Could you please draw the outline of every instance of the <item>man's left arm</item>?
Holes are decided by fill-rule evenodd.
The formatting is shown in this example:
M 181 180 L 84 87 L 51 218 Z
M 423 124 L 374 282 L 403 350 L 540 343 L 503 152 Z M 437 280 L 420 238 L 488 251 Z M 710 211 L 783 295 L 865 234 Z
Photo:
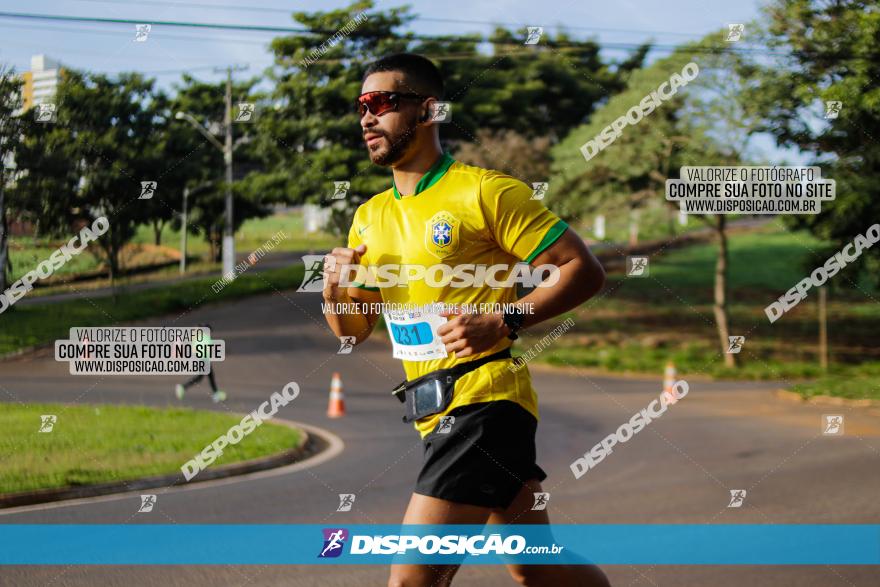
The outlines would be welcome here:
M 585 302 L 601 290 L 605 282 L 605 273 L 600 263 L 580 237 L 569 228 L 556 241 L 532 260 L 531 266 L 551 265 L 559 269 L 559 279 L 553 286 L 537 287 L 518 301 L 517 305 L 527 312 L 531 311 L 534 313 L 525 313 L 522 328 L 529 327 L 559 315 Z M 506 325 L 503 329 L 503 337 L 510 333 Z
M 534 288 L 530 293 L 517 301 L 517 305 L 525 312 L 521 328 L 533 326 L 578 306 L 600 291 L 605 281 L 605 273 L 601 265 L 580 237 L 568 227 L 560 237 L 531 261 L 531 266 L 551 265 L 557 268 L 559 275 L 555 285 Z M 451 320 L 438 329 L 448 352 L 455 352 L 458 359 L 490 349 L 496 342 L 510 333 L 510 329 L 505 325 L 501 312 L 486 314 L 454 315 L 445 313 Z

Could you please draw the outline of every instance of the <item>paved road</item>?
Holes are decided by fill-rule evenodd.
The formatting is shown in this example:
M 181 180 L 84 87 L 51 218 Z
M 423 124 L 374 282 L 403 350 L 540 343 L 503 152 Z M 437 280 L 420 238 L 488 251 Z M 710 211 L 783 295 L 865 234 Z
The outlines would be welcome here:
M 822 408 L 789 404 L 772 396 L 773 383 L 731 383 L 690 380 L 690 395 L 578 481 L 574 479 L 567 465 L 657 396 L 659 381 L 623 379 L 533 369 L 533 377 L 540 395 L 539 461 L 548 474 L 551 520 L 565 523 L 880 523 L 880 428 L 877 417 L 860 410 L 834 409 L 846 415 L 846 437 L 823 437 L 818 430 Z M 302 387 L 300 398 L 280 411 L 279 417 L 316 424 L 339 436 L 346 445 L 341 455 L 313 467 L 281 475 L 158 493 L 158 505 L 152 514 L 134 514 L 140 502 L 137 493 L 85 502 L 0 513 L 0 523 L 397 523 L 401 518 L 420 463 L 420 446 L 415 431 L 400 423 L 399 406 L 386 391 L 403 376 L 383 340 L 368 341 L 351 355 L 336 356 L 336 343 L 323 324 L 317 295 L 288 292 L 198 309 L 178 320 L 179 326 L 209 321 L 226 344 L 229 359 L 217 369 L 218 378 L 231 397 L 226 406 L 213 407 L 204 388 L 196 388 L 185 400 L 190 407 L 248 412 L 290 380 Z M 204 566 L 94 567 L 5 567 L 0 572 L 0 585 L 30 586 L 275 585 L 305 586 L 382 585 L 387 571 L 380 567 Z M 105 378 L 73 377 L 44 350 L 36 355 L 0 363 L 0 397 L 5 401 L 46 401 L 174 405 L 172 378 L 125 377 Z M 637 567 L 605 567 L 615 586 L 877 586 L 876 567 Z M 456 586 L 511 585 L 502 568 L 470 566 L 460 571 Z M 325 417 L 329 381 L 334 370 L 342 374 L 349 416 L 338 421 Z M 356 505 L 350 513 L 335 513 L 339 493 L 356 493 Z M 744 507 L 727 509 L 730 488 L 748 489 Z M 675 544 L 658 544 L 657 549 L 676 548 Z M 161 319 L 141 324 L 164 324 Z

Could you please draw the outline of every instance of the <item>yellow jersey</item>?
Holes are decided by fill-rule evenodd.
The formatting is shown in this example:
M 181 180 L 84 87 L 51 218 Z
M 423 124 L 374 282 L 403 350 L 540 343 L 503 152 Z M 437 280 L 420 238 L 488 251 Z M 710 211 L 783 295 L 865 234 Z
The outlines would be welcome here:
M 522 261 L 529 263 L 562 235 L 568 225 L 547 209 L 526 184 L 500 172 L 461 164 L 445 152 L 418 183 L 413 195 L 401 196 L 395 186 L 374 196 L 356 210 L 348 238 L 348 247 L 354 248 L 363 243 L 368 249 L 359 262 L 374 276 L 381 265 L 451 266 L 507 264 L 511 271 Z M 490 362 L 463 376 L 456 382 L 453 400 L 446 411 L 414 422 L 423 437 L 433 430 L 442 416 L 456 407 L 489 401 L 509 400 L 517 403 L 538 418 L 537 398 L 527 368 L 510 370 L 511 358 Z M 382 285 L 382 279 L 353 285 L 380 291 L 383 303 L 420 306 L 442 303 L 453 305 L 505 304 L 517 301 L 516 286 L 495 288 L 478 279 L 468 288 L 426 277 L 408 281 L 405 286 L 375 287 L 369 283 Z M 411 380 L 435 370 L 450 367 L 460 362 L 452 352 L 448 357 L 421 361 L 402 360 L 407 379 Z M 505 336 L 490 349 L 465 358 L 471 361 L 508 348 L 513 342 Z M 497 281 L 503 281 L 503 274 L 498 273 Z

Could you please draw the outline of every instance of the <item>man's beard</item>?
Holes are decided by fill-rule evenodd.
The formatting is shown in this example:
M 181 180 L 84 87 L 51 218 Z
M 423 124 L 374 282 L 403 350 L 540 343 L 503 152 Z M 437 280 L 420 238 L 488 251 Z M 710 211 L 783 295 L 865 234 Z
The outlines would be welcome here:
M 384 137 L 389 145 L 386 151 L 374 151 L 368 146 L 368 152 L 373 163 L 380 166 L 389 166 L 399 161 L 403 156 L 408 148 L 415 139 L 415 133 L 416 127 L 414 123 L 397 136 L 393 137 L 386 133 L 379 131 L 372 131 L 377 132 Z

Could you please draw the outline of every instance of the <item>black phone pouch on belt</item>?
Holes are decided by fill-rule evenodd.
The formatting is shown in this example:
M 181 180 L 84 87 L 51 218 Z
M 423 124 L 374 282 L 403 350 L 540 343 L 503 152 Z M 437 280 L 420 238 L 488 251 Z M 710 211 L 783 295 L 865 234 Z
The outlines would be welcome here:
M 411 381 L 404 381 L 391 391 L 397 397 L 399 401 L 405 404 L 405 414 L 402 420 L 407 423 L 445 411 L 453 400 L 455 382 L 464 375 L 491 361 L 500 360 L 511 357 L 510 348 L 482 358 L 457 365 L 450 368 L 436 370 Z

